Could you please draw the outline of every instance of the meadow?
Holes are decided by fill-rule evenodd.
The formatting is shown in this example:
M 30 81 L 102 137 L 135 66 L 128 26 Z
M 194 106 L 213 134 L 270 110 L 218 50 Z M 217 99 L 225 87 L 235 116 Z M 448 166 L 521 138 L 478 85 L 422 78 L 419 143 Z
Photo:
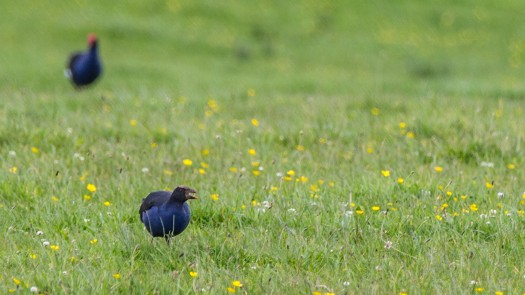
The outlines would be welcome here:
M 507 294 L 525 294 L 525 177 L 524 168 L 525 27 L 521 1 L 444 1 L 428 3 L 413 1 L 253 1 L 128 1 L 121 3 L 102 1 L 29 1 L 3 2 L 0 23 L 0 230 L 0 293 L 83 294 Z M 192 219 L 188 228 L 168 246 L 163 239 L 152 240 L 140 221 L 138 211 L 142 199 L 152 190 L 172 190 L 179 184 L 196 188 L 200 199 L 191 201 Z M 105 73 L 91 88 L 76 91 L 62 75 L 69 52 L 84 49 L 88 32 L 97 32 Z

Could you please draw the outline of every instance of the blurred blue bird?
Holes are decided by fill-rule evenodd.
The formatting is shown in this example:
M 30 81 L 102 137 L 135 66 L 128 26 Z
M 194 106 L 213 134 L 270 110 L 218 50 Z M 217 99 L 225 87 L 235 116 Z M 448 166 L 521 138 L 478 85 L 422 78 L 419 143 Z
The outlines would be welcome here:
M 197 199 L 195 190 L 186 186 L 178 186 L 172 193 L 167 191 L 156 191 L 149 194 L 143 201 L 139 211 L 141 220 L 150 234 L 154 237 L 164 237 L 169 245 L 169 238 L 178 235 L 184 231 L 189 224 L 191 215 L 190 209 L 186 201 L 192 199 Z
M 75 52 L 70 56 L 65 73 L 66 77 L 70 80 L 76 88 L 81 88 L 94 82 L 102 73 L 102 66 L 98 52 L 98 42 L 95 34 L 89 34 L 87 38 L 88 44 L 88 49 L 84 52 Z

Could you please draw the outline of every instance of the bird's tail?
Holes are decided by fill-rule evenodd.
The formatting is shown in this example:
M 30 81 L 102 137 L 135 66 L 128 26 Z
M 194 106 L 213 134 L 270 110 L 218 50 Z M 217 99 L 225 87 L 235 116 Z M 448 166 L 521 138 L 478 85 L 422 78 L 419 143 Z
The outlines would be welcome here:
M 65 69 L 64 72 L 65 77 L 69 79 L 70 81 L 72 78 L 72 73 L 70 69 Z

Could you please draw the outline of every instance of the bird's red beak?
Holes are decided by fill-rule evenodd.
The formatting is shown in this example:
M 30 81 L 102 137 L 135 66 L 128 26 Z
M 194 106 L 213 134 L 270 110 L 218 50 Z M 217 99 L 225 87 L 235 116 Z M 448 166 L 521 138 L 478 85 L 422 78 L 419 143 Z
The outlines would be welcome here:
M 197 192 L 195 190 L 191 190 L 187 195 L 187 199 L 198 199 L 198 197 L 196 195 Z
M 94 33 L 90 33 L 87 38 L 88 44 L 90 45 L 94 44 L 97 40 L 96 35 Z

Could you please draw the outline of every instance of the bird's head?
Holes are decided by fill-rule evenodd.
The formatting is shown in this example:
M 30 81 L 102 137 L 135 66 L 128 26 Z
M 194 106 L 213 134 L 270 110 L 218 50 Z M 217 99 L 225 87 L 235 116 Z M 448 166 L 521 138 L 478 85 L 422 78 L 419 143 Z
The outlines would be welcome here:
M 90 33 L 89 35 L 88 33 L 87 42 L 88 40 L 88 45 L 91 46 L 95 45 L 97 42 L 97 38 L 95 34 L 94 33 Z
M 172 196 L 175 200 L 180 202 L 184 202 L 191 199 L 196 199 L 198 198 L 194 195 L 197 193 L 196 190 L 186 186 L 179 186 L 173 191 Z

